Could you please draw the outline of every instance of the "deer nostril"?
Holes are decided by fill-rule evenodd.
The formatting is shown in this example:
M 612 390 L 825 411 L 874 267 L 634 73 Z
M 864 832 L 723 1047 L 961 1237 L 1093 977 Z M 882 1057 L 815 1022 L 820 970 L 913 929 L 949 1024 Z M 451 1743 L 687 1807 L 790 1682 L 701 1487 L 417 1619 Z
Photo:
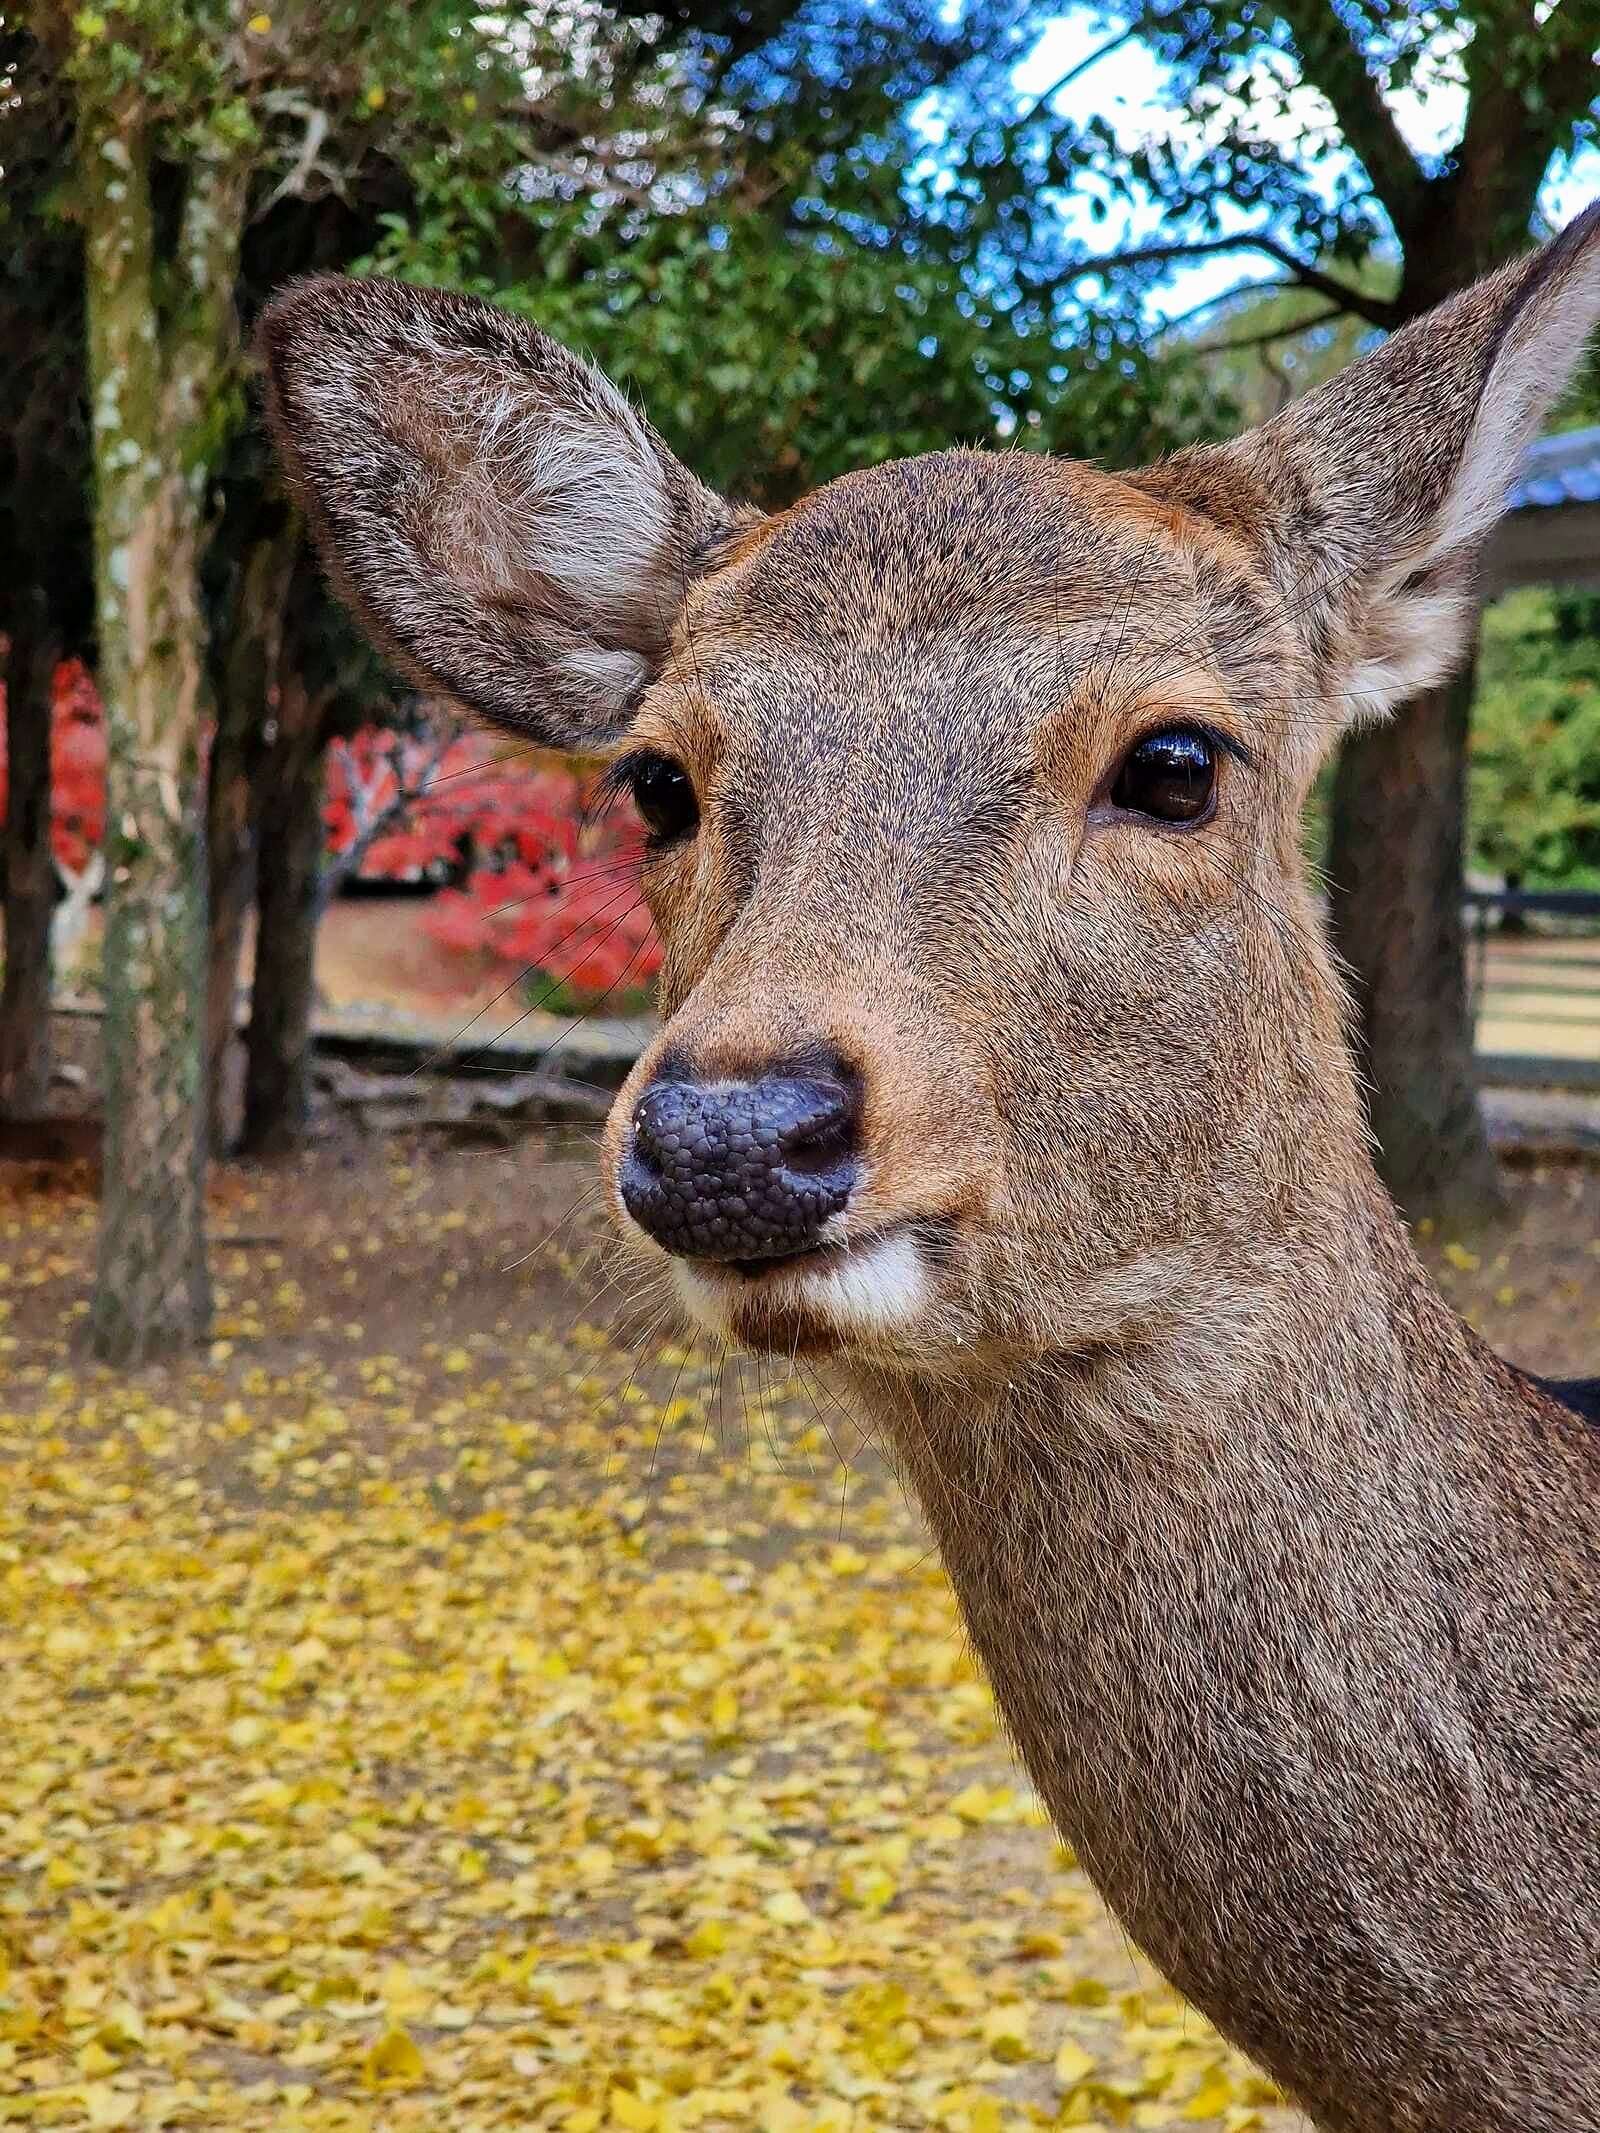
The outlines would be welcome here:
M 830 1101 L 825 1109 L 797 1125 L 782 1138 L 780 1150 L 785 1166 L 795 1170 L 818 1171 L 829 1168 L 853 1150 L 856 1126 L 855 1107 L 848 1091 L 837 1090 L 837 1101 Z
M 787 1256 L 816 1247 L 826 1223 L 843 1208 L 856 1181 L 855 1147 L 858 1111 L 854 1090 L 840 1079 L 773 1074 L 753 1081 L 699 1083 L 677 1080 L 655 1084 L 639 1101 L 617 1184 L 633 1219 L 667 1249 L 685 1256 L 743 1261 Z

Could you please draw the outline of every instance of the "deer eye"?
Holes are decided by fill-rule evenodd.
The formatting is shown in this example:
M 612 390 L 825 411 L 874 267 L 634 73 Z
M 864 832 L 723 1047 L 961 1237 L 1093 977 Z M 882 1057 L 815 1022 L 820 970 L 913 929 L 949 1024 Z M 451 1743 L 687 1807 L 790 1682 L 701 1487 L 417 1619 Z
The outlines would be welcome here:
M 692 781 L 682 765 L 665 755 L 645 750 L 627 761 L 625 772 L 627 788 L 654 841 L 661 843 L 673 842 L 691 834 L 699 822 L 699 809 Z
M 1172 824 L 1193 824 L 1207 816 L 1213 804 L 1216 782 L 1216 747 L 1206 735 L 1189 727 L 1151 733 L 1136 743 L 1122 762 L 1110 790 L 1111 803 L 1120 809 Z

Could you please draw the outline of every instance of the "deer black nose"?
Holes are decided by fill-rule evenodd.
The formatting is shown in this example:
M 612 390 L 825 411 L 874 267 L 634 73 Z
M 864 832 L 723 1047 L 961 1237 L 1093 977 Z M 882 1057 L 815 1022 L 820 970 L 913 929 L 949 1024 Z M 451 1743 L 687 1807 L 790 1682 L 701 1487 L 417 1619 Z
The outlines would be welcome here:
M 850 1079 L 839 1076 L 772 1073 L 757 1079 L 698 1082 L 678 1078 L 656 1082 L 638 1101 L 618 1183 L 627 1212 L 660 1244 L 677 1256 L 728 1261 L 768 1260 L 800 1253 L 820 1244 L 825 1223 L 844 1208 L 856 1179 L 857 1096 Z

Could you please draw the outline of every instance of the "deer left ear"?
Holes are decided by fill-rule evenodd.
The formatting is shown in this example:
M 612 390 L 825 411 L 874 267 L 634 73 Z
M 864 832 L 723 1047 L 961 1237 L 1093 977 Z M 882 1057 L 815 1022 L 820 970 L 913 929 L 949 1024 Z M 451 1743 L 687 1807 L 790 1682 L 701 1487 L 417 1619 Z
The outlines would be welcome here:
M 1139 478 L 1141 484 L 1219 523 L 1253 549 L 1278 587 L 1334 729 L 1378 717 L 1398 702 L 1443 679 L 1461 657 L 1473 622 L 1475 569 L 1525 448 L 1573 370 L 1600 313 L 1600 203 L 1595 203 L 1543 248 L 1482 280 L 1406 327 L 1326 385 L 1228 446 L 1193 448 Z
M 293 284 L 267 308 L 260 331 L 275 439 L 334 581 L 382 648 L 422 687 L 456 699 L 501 726 L 553 747 L 598 751 L 618 737 L 665 660 L 688 589 L 736 527 L 752 519 L 703 487 L 604 376 L 519 319 L 475 300 L 395 282 L 324 277 Z

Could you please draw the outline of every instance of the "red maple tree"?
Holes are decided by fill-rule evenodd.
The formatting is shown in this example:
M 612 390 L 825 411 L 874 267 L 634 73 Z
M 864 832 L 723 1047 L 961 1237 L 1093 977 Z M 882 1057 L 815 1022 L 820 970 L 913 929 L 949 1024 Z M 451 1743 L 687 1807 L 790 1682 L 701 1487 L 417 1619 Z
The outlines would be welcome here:
M 433 897 L 421 923 L 441 944 L 455 951 L 485 979 L 505 983 L 523 973 L 547 991 L 586 1001 L 644 986 L 659 965 L 659 949 L 636 887 L 643 828 L 625 801 L 597 805 L 595 781 L 477 731 L 462 729 L 437 712 L 414 733 L 370 725 L 328 747 L 324 808 L 331 890 L 350 875 L 373 883 L 454 879 Z M 84 662 L 72 658 L 56 668 L 52 699 L 52 853 L 66 887 L 88 893 L 105 826 L 106 738 L 102 705 Z M 3 687 L 0 683 L 0 821 L 4 820 L 7 790 Z
M 475 963 L 486 980 L 513 981 L 521 972 L 544 993 L 588 1001 L 644 986 L 659 965 L 659 949 L 636 885 L 643 833 L 635 812 L 622 800 L 599 801 L 596 783 L 527 750 L 512 750 L 484 733 L 436 725 L 418 736 L 369 727 L 329 748 L 326 818 L 332 863 L 353 859 L 361 879 L 414 879 L 454 873 L 461 881 L 436 893 L 422 923 L 437 941 Z
M 105 822 L 106 742 L 104 718 L 98 694 L 81 659 L 61 661 L 53 675 L 51 717 L 51 844 L 53 857 L 68 886 L 76 881 L 89 866 L 103 838 Z M 9 789 L 4 684 L 0 682 L 0 822 L 5 818 Z

